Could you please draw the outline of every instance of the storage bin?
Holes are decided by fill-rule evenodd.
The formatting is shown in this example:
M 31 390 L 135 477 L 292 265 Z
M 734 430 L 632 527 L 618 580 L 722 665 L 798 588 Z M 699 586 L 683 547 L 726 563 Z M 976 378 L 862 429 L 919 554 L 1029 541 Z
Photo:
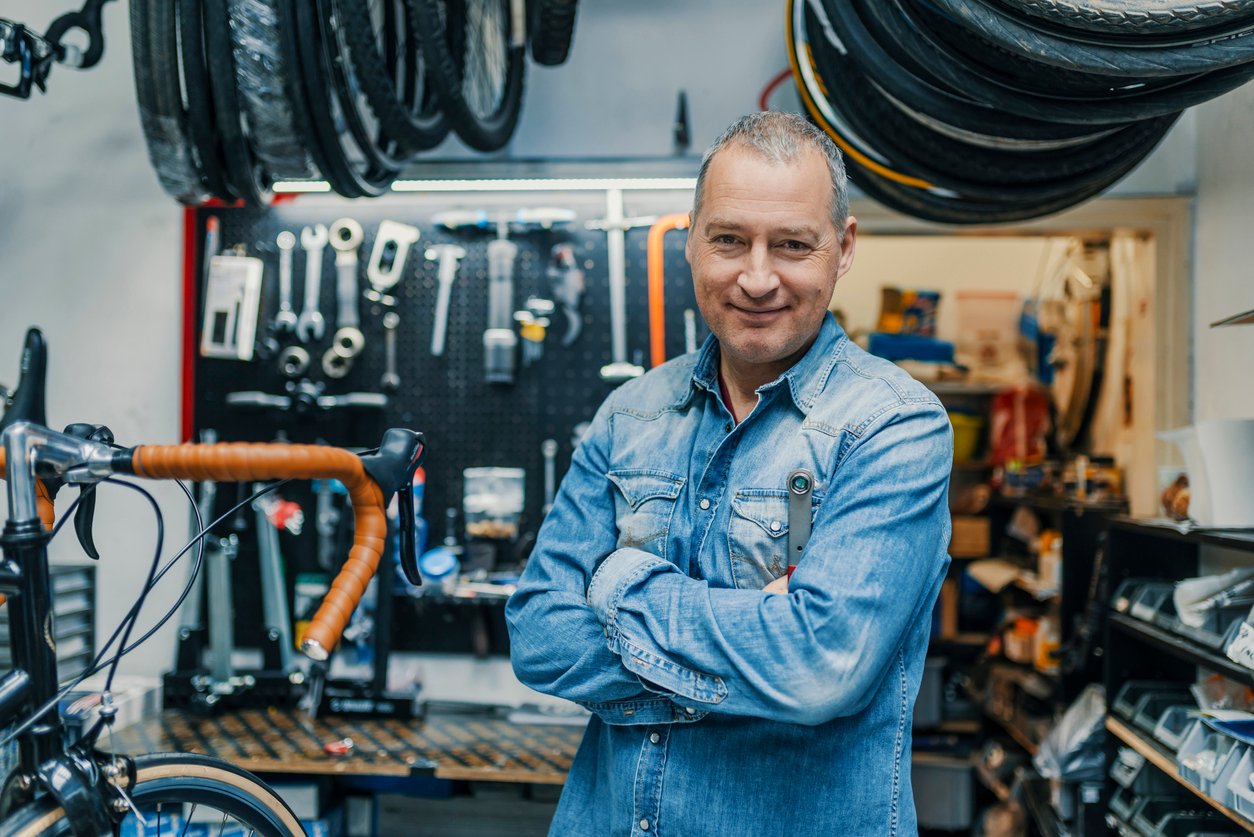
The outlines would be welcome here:
M 1229 775 L 1227 789 L 1231 807 L 1248 819 L 1254 822 L 1254 789 L 1251 785 L 1251 781 L 1254 777 L 1254 749 L 1248 747 L 1235 768 Z
M 1143 755 L 1128 747 L 1120 747 L 1110 769 L 1110 777 L 1119 786 L 1127 789 L 1137 796 L 1165 794 L 1177 789 L 1177 785 L 1174 780 L 1147 762 Z
M 1164 607 L 1171 607 L 1171 598 L 1174 587 L 1171 583 L 1156 581 L 1144 581 L 1141 586 L 1129 609 L 1129 614 L 1134 617 L 1143 621 L 1153 623 Z M 1174 608 L 1171 613 L 1174 624 Z
M 1229 796 L 1226 784 L 1227 778 L 1235 768 L 1246 748 L 1233 739 L 1215 731 L 1198 719 L 1194 722 L 1185 736 L 1177 755 L 1177 763 L 1181 777 L 1205 794 L 1222 802 Z M 1220 776 L 1224 777 L 1221 785 Z
M 973 820 L 974 793 L 973 788 L 973 764 L 971 760 L 930 757 L 925 759 L 917 757 L 912 761 L 911 776 L 919 827 L 943 830 L 965 830 L 970 828 Z
M 1118 613 L 1128 613 L 1146 579 L 1136 578 L 1128 578 L 1119 584 L 1111 601 L 1111 609 Z
M 1177 616 L 1173 618 L 1171 628 L 1175 632 L 1204 646 L 1216 650 L 1226 646 L 1226 642 L 1230 640 L 1235 625 L 1241 622 L 1250 611 L 1249 604 L 1225 608 L 1219 608 L 1209 612 L 1201 627 L 1195 627 L 1184 624 Z
M 1140 803 L 1140 798 L 1130 789 L 1122 786 L 1117 788 L 1110 798 L 1109 807 L 1110 811 L 1122 822 L 1130 823 L 1133 812 Z
M 1172 681 L 1138 680 L 1129 680 L 1124 683 L 1117 693 L 1110 707 L 1112 712 L 1128 722 L 1133 723 L 1142 700 L 1148 696 L 1166 693 L 1182 693 L 1182 698 L 1177 702 L 1186 702 L 1191 699 L 1190 693 L 1180 683 Z
M 1186 794 L 1186 795 L 1144 797 L 1133 813 L 1130 823 L 1139 833 L 1146 836 L 1164 834 L 1160 827 L 1168 818 L 1183 815 L 1191 817 L 1204 817 L 1210 809 L 1206 807 L 1204 802 Z
M 1186 686 L 1173 684 L 1172 686 L 1146 692 L 1136 704 L 1132 723 L 1148 735 L 1152 736 L 1159 720 L 1167 709 L 1173 706 L 1193 704 L 1193 697 Z
M 1147 837 L 1223 837 L 1244 834 L 1245 831 L 1216 812 L 1208 811 L 1194 814 L 1179 812 L 1168 814 L 1153 828 L 1142 833 Z
M 953 458 L 955 462 L 967 462 L 975 458 L 979 445 L 984 426 L 984 419 L 977 415 L 956 411 L 949 411 L 948 415 L 953 429 Z
M 1190 723 L 1195 719 L 1190 713 L 1197 709 L 1196 705 L 1191 701 L 1189 705 L 1178 705 L 1169 707 L 1163 713 L 1153 731 L 1153 737 L 1174 753 L 1178 750 Z

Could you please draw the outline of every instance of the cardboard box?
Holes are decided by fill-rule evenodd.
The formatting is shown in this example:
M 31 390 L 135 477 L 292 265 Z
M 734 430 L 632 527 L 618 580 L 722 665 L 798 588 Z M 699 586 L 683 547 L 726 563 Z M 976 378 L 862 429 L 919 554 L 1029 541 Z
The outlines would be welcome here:
M 976 558 L 988 556 L 990 547 L 990 523 L 989 518 L 982 516 L 952 515 L 952 533 L 948 553 L 955 558 Z

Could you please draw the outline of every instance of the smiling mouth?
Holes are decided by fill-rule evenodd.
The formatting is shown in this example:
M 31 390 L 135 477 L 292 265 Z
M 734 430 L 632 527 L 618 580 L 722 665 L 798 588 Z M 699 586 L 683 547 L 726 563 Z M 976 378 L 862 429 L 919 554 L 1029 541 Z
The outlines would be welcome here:
M 751 317 L 764 317 L 782 312 L 786 309 L 783 307 L 777 307 L 762 309 L 747 308 L 735 305 L 732 305 L 733 309 L 743 315 Z

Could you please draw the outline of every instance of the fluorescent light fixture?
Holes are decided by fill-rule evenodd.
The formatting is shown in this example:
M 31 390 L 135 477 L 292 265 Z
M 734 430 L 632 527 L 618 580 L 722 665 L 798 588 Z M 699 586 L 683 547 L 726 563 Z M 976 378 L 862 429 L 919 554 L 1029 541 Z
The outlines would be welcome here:
M 691 190 L 695 188 L 696 178 L 588 178 L 449 180 L 398 180 L 393 183 L 391 191 L 398 192 L 551 191 L 603 191 L 609 189 L 632 190 Z
M 285 182 L 276 182 L 273 186 L 273 192 L 278 193 L 322 193 L 332 191 L 329 183 L 322 181 L 287 181 Z

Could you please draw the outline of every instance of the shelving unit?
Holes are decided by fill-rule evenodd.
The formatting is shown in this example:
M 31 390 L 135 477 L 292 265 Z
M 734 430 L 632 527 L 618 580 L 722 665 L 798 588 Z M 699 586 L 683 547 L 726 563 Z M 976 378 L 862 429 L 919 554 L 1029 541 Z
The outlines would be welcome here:
M 1166 684 L 1192 684 L 1200 670 L 1217 673 L 1240 684 L 1254 687 L 1254 672 L 1227 658 L 1221 649 L 1204 646 L 1188 636 L 1172 630 L 1170 621 L 1152 622 L 1138 614 L 1110 610 L 1106 622 L 1104 685 L 1112 701 L 1124 684 L 1134 680 L 1160 681 Z M 1127 579 L 1148 579 L 1172 582 L 1200 575 L 1204 548 L 1212 546 L 1223 547 L 1254 560 L 1254 532 L 1206 530 L 1182 531 L 1176 526 L 1116 517 L 1110 521 L 1107 545 L 1108 574 L 1112 593 Z M 1254 823 L 1182 778 L 1175 754 L 1113 714 L 1108 714 L 1104 724 L 1110 735 L 1106 746 L 1107 764 L 1112 764 L 1118 746 L 1128 746 L 1145 758 L 1148 764 L 1247 832 L 1254 833 Z M 1113 779 L 1108 781 L 1105 796 L 1107 803 L 1114 791 Z

